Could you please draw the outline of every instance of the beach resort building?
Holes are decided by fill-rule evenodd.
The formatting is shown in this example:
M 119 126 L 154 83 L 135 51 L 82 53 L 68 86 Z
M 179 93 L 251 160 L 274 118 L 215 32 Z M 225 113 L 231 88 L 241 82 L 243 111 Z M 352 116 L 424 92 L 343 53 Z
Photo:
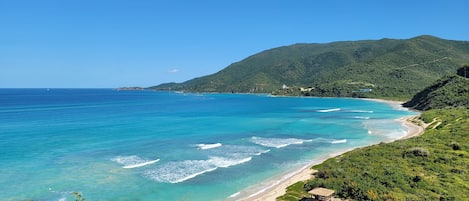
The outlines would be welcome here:
M 312 197 L 314 200 L 323 201 L 332 201 L 333 196 L 334 192 L 334 190 L 323 188 L 315 188 L 308 192 L 308 193 L 312 195 Z

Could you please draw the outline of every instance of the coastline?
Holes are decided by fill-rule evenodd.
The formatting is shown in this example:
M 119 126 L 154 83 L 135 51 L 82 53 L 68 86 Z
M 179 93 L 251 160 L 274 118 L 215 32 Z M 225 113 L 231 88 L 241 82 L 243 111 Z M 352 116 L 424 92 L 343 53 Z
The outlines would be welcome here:
M 290 171 L 285 174 L 274 176 L 272 180 L 271 178 L 264 189 L 256 189 L 258 190 L 244 195 L 240 198 L 235 199 L 231 198 L 226 200 L 247 201 L 272 201 L 276 200 L 276 198 L 285 194 L 288 187 L 299 181 L 303 181 L 311 179 L 312 175 L 317 170 L 311 169 L 312 166 L 320 164 L 326 160 L 341 155 L 354 149 L 354 148 L 343 150 L 337 152 L 325 155 L 305 165 L 300 168 L 293 169 L 293 171 Z
M 251 201 L 275 201 L 277 197 L 279 197 L 285 194 L 288 187 L 294 183 L 311 179 L 313 174 L 316 170 L 311 169 L 312 166 L 320 164 L 326 160 L 343 154 L 353 150 L 357 148 L 351 148 L 353 149 L 342 150 L 322 157 L 300 168 L 290 172 L 284 175 L 278 176 L 276 181 L 272 181 L 270 185 L 267 185 L 267 187 L 247 196 L 244 196 L 240 199 L 235 199 L 234 200 Z M 420 115 L 411 115 L 413 116 L 408 116 L 397 119 L 402 125 L 407 128 L 407 132 L 404 136 L 392 141 L 407 139 L 424 134 L 424 127 L 413 123 L 409 120 L 416 118 Z M 403 102 L 397 101 L 393 101 L 381 99 L 362 99 L 365 100 L 380 102 L 388 104 L 396 109 L 408 109 L 401 106 Z M 234 199 L 227 199 L 228 200 L 232 200 Z

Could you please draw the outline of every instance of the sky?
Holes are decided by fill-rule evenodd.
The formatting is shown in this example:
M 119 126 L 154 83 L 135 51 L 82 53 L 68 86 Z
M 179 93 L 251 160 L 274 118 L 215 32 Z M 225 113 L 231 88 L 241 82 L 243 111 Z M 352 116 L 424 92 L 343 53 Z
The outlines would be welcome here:
M 136 86 L 147 87 L 168 82 L 182 82 L 193 78 L 216 73 L 232 63 L 240 61 L 249 56 L 267 49 L 299 43 L 326 43 L 335 41 L 372 40 L 384 38 L 406 39 L 422 35 L 432 35 L 445 39 L 469 41 L 469 0 L 395 0 L 391 1 L 365 0 L 217 0 L 210 1 L 202 0 L 193 1 L 171 0 L 0 0 L 0 88 L 111 88 L 127 86 Z

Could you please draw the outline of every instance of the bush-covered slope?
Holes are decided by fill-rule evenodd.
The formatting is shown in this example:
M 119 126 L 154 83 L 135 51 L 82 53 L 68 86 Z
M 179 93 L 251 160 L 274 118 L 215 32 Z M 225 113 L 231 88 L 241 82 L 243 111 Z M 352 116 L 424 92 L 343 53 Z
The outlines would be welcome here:
M 360 200 L 467 200 L 469 193 L 469 145 L 469 110 L 463 109 L 445 109 L 441 110 L 431 110 L 422 114 L 421 118 L 428 123 L 434 121 L 427 129 L 424 135 L 405 140 L 358 149 L 328 160 L 312 168 L 318 170 L 315 178 L 306 182 L 300 182 L 289 187 L 287 194 L 276 200 L 299 200 L 307 195 L 307 191 L 315 187 L 323 187 L 334 189 L 338 197 Z
M 338 42 L 323 44 L 298 44 L 271 49 L 251 56 L 239 62 L 234 63 L 217 73 L 207 76 L 198 78 L 182 83 L 173 83 L 156 86 L 150 88 L 160 90 L 181 90 L 207 92 L 249 92 L 268 93 L 280 89 L 282 85 L 315 88 L 307 95 L 322 96 L 353 96 L 376 97 L 394 97 L 409 98 L 414 94 L 430 84 L 445 74 L 456 71 L 454 67 L 469 60 L 469 41 L 455 41 L 445 40 L 430 36 L 420 36 L 415 38 L 405 40 L 385 39 L 379 40 Z M 370 88 L 373 92 L 357 94 L 358 89 Z
M 439 80 L 434 84 L 426 88 L 422 91 L 418 93 L 409 101 L 403 104 L 403 106 L 408 107 L 419 110 L 439 109 L 443 108 L 454 107 L 466 109 L 469 109 L 469 79 L 467 78 L 456 75 L 447 76 Z

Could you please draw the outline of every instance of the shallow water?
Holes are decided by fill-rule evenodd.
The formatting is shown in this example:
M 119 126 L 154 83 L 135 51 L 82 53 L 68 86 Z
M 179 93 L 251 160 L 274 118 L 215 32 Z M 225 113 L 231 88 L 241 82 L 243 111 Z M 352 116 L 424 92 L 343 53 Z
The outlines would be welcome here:
M 89 200 L 223 200 L 232 195 L 235 199 L 239 191 L 265 180 L 281 172 L 309 162 L 320 156 L 340 150 L 396 139 L 403 136 L 406 128 L 394 119 L 415 113 L 396 109 L 384 103 L 354 99 L 273 97 L 265 95 L 209 94 L 187 94 L 145 91 L 117 91 L 106 89 L 0 89 L 0 161 L 2 165 L 0 173 L 0 200 L 74 200 L 69 192 L 81 192 Z

